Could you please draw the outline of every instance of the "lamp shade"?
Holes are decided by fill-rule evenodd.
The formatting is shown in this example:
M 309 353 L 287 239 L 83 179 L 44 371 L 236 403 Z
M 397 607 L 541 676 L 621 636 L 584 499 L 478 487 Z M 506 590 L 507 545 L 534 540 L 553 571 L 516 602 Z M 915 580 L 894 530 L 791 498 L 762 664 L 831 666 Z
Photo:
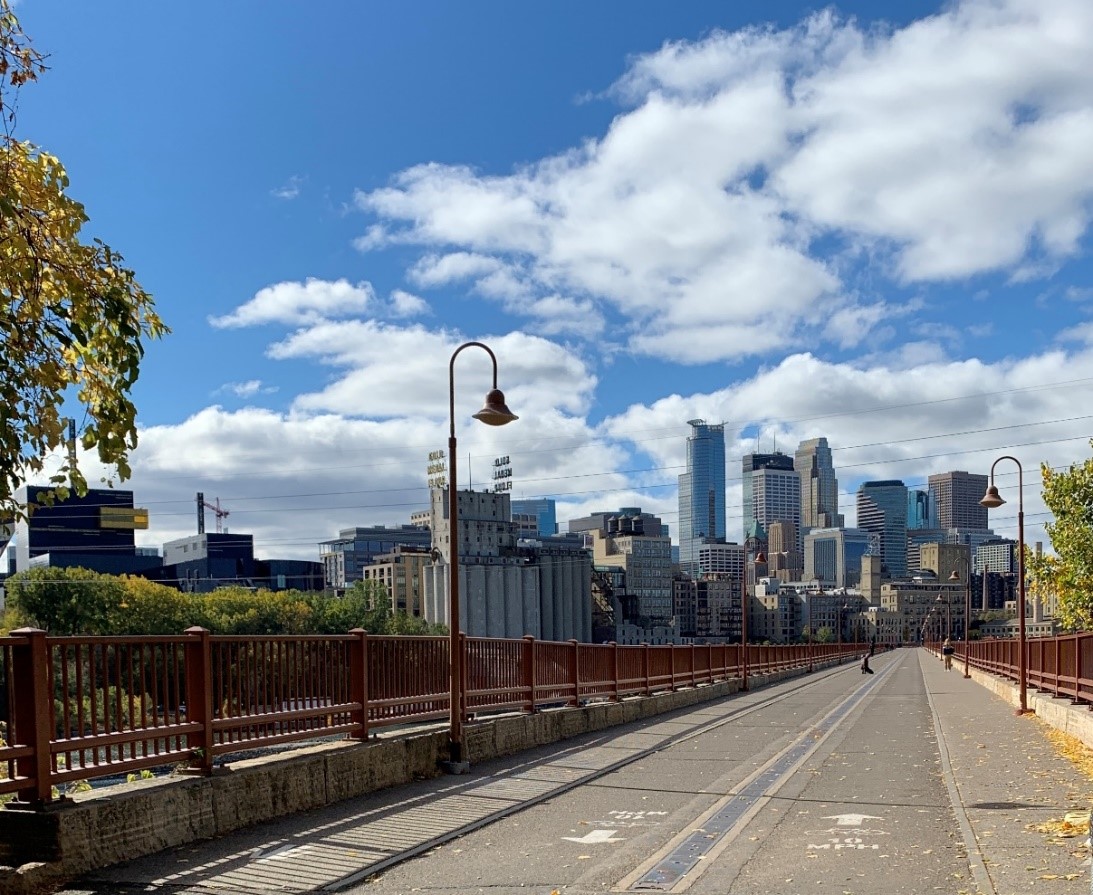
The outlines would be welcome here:
M 474 418 L 489 425 L 496 426 L 504 425 L 519 418 L 507 407 L 502 390 L 494 389 L 487 394 L 484 407 L 473 415 Z
M 1007 502 L 1000 497 L 997 487 L 992 484 L 988 488 L 986 493 L 979 503 L 989 509 L 997 508 Z

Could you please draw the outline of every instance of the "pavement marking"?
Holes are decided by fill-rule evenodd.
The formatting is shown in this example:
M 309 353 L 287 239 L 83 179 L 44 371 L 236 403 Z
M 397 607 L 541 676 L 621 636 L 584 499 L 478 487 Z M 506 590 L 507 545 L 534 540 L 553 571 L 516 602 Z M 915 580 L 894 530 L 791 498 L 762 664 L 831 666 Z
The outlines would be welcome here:
M 865 820 L 881 820 L 876 816 L 861 814 L 841 814 L 822 818 L 836 821 L 835 827 L 817 831 L 806 831 L 806 835 L 825 835 L 829 837 L 824 843 L 816 844 L 808 843 L 806 850 L 841 850 L 847 848 L 862 850 L 867 848 L 874 850 L 879 849 L 879 844 L 864 845 L 864 836 L 889 836 L 887 831 L 876 829 L 869 829 L 862 826 Z
M 828 843 L 816 844 L 810 844 L 805 847 L 809 850 L 833 850 L 837 851 L 845 849 L 858 850 L 879 850 L 879 844 L 870 844 L 864 843 L 863 839 L 859 837 L 846 837 L 840 838 L 837 837 L 829 839 Z
M 840 814 L 842 815 L 826 816 L 821 819 L 831 819 L 836 821 L 837 826 L 844 826 L 861 827 L 862 822 L 867 819 L 872 820 L 882 819 L 876 816 L 861 814 Z
M 590 831 L 583 837 L 562 837 L 563 840 L 569 841 L 581 844 L 595 844 L 626 841 L 624 837 L 615 837 L 615 831 L 607 829 L 595 829 Z
M 599 824 L 621 826 L 651 826 L 660 824 L 660 819 L 653 819 L 667 816 L 668 811 L 648 810 L 627 811 L 623 810 L 613 810 L 608 812 L 609 820 L 594 822 Z
M 269 852 L 265 852 L 261 849 L 257 850 L 256 854 L 250 859 L 255 863 L 264 863 L 289 858 L 298 854 L 312 849 L 314 845 L 308 844 L 301 845 L 287 845 Z
M 818 724 L 800 732 L 796 739 L 763 766 L 743 781 L 737 792 L 720 800 L 685 830 L 672 839 L 666 847 L 619 882 L 615 891 L 684 891 L 700 876 L 705 861 L 726 848 L 738 832 L 743 829 L 792 774 L 796 772 L 854 709 L 889 676 L 900 663 L 892 663 L 878 675 L 871 677 L 823 717 Z

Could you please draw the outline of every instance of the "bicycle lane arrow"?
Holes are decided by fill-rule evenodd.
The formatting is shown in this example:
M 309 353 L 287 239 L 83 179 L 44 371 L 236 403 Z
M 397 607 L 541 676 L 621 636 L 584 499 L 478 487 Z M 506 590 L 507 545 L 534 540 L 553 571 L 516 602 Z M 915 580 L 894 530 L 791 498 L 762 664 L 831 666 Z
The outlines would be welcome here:
M 625 841 L 623 837 L 615 837 L 613 830 L 596 829 L 590 831 L 583 837 L 562 837 L 563 840 L 575 842 L 581 844 L 597 844 L 601 843 Z

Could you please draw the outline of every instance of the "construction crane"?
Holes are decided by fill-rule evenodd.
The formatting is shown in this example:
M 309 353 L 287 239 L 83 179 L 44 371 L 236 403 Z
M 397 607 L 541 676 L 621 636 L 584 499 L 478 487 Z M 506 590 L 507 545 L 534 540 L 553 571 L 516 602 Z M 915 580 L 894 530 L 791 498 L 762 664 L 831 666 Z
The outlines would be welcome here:
M 218 496 L 215 500 L 215 503 L 209 503 L 205 501 L 203 492 L 197 492 L 196 499 L 197 506 L 198 534 L 203 534 L 205 530 L 204 512 L 206 508 L 212 510 L 216 517 L 216 533 L 223 533 L 223 519 L 229 515 L 229 511 L 221 508 Z

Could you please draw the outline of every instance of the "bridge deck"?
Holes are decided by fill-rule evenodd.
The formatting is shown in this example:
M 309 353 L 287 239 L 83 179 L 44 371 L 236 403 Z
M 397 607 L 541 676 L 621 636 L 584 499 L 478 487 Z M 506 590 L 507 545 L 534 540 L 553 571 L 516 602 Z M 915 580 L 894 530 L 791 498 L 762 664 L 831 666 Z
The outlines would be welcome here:
M 118 867 L 72 885 L 67 892 L 288 893 L 341 890 L 380 894 L 409 892 L 633 892 L 784 893 L 948 893 L 1089 892 L 1091 878 L 1084 836 L 1067 836 L 1066 814 L 1090 807 L 1093 783 L 1053 747 L 1035 716 L 1016 716 L 1011 706 L 922 649 L 877 654 L 872 677 L 860 674 L 856 665 L 842 666 L 546 749 L 476 766 L 469 776 L 429 780 Z

